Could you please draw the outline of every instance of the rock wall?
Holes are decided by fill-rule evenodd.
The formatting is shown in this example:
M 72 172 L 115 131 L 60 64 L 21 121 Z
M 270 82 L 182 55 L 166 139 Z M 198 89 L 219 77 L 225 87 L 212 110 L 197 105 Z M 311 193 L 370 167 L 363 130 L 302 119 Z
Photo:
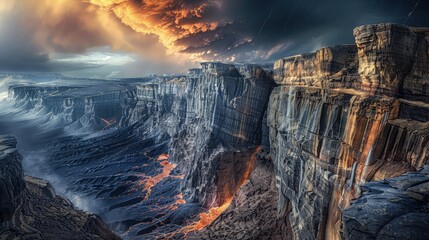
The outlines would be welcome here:
M 57 239 L 62 238 L 85 239 L 119 239 L 102 221 L 98 216 L 92 214 L 88 214 L 77 209 L 67 200 L 55 194 L 54 190 L 48 182 L 34 177 L 24 176 L 21 164 L 21 156 L 16 149 L 16 140 L 13 136 L 5 135 L 0 135 L 0 192 L 1 196 L 0 205 L 0 239 Z
M 203 68 L 203 73 L 197 78 L 189 78 L 187 83 L 186 102 L 186 118 L 183 127 L 173 139 L 172 148 L 172 155 L 175 161 L 180 163 L 184 177 L 183 191 L 188 200 L 199 202 L 205 207 L 214 207 L 219 206 L 232 199 L 233 195 L 250 174 L 252 166 L 252 156 L 261 144 L 262 140 L 262 123 L 273 83 L 271 76 L 261 68 L 256 66 L 248 68 L 240 73 L 237 68 L 218 63 L 212 66 L 218 67 L 218 70 Z
M 207 227 L 198 232 L 194 232 L 188 236 L 191 239 L 277 239 L 282 240 L 287 239 L 291 239 L 291 234 L 290 225 L 285 218 L 277 218 L 277 208 L 278 196 L 275 183 L 274 167 L 271 160 L 265 157 L 268 155 L 260 154 L 255 162 L 254 169 L 248 180 L 237 192 L 228 208 L 211 224 Z
M 47 116 L 52 124 L 63 127 L 70 125 L 71 130 L 75 130 L 86 128 L 94 130 L 98 130 L 110 124 L 126 126 L 129 121 L 131 108 L 132 110 L 136 103 L 135 88 L 131 86 L 110 84 L 103 82 L 102 83 L 85 86 L 85 82 L 80 85 L 49 86 L 51 85 L 27 86 L 13 85 L 9 87 L 9 99 L 13 99 L 17 108 L 23 108 L 31 111 L 36 114 Z
M 0 195 L 2 196 L 0 200 L 0 218 L 1 228 L 6 227 L 10 224 L 10 220 L 14 213 L 20 202 L 20 197 L 21 193 L 25 187 L 25 183 L 23 179 L 23 172 L 21 162 L 22 158 L 16 149 L 16 140 L 13 136 L 5 135 L 0 135 L 0 182 Z
M 351 46 L 326 48 L 312 54 L 297 56 L 276 61 L 274 69 L 276 82 L 281 85 L 275 88 L 271 94 L 268 110 L 268 124 L 270 131 L 271 154 L 274 161 L 279 199 L 278 212 L 290 222 L 294 239 L 341 239 L 342 220 L 342 210 L 350 205 L 351 200 L 360 196 L 361 192 L 360 185 L 367 182 L 397 176 L 409 171 L 415 171 L 428 162 L 429 137 L 427 113 L 429 105 L 415 100 L 425 94 L 419 86 L 427 81 L 425 70 L 413 71 L 427 62 L 427 31 L 423 29 L 415 29 L 399 25 L 383 24 L 359 27 L 355 29 L 357 54 Z M 417 95 L 410 97 L 410 85 Z
M 362 79 L 362 89 L 383 92 L 381 93 L 392 95 L 404 94 L 408 96 L 413 95 L 417 97 L 427 96 L 427 86 L 429 79 L 428 69 L 429 63 L 428 57 L 429 55 L 428 43 L 429 39 L 429 29 L 413 28 L 401 25 L 389 24 L 380 24 L 357 27 L 354 31 L 358 51 L 359 65 L 359 73 Z
M 342 46 L 339 46 L 323 48 L 313 53 L 303 54 L 282 59 L 275 61 L 274 66 L 274 78 L 277 84 L 298 85 L 319 87 L 326 86 L 328 78 L 336 74 L 340 74 L 340 71 L 344 71 L 345 68 L 350 67 L 349 71 L 353 70 L 353 66 L 356 59 L 357 50 L 355 45 L 346 45 Z M 347 72 L 348 75 L 351 72 Z

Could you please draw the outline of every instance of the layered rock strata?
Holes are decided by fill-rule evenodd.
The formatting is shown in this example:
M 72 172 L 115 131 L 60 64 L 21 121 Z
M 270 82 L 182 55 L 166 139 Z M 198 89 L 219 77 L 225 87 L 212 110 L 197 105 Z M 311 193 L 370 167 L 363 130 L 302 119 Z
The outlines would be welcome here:
M 354 30 L 357 47 L 350 46 L 325 48 L 313 54 L 302 55 L 279 60 L 275 63 L 274 78 L 279 85 L 271 93 L 268 111 L 268 123 L 270 134 L 271 153 L 274 161 L 279 199 L 279 214 L 285 216 L 291 224 L 293 239 L 341 239 L 342 210 L 350 205 L 351 200 L 360 196 L 361 192 L 359 186 L 363 183 L 397 176 L 406 172 L 418 169 L 428 162 L 429 137 L 427 113 L 429 106 L 423 102 L 415 101 L 425 95 L 420 86 L 428 80 L 424 69 L 419 67 L 426 64 L 428 54 L 427 41 L 428 31 L 391 24 L 382 24 L 359 27 Z M 411 85 L 414 90 L 414 96 L 409 96 Z
M 197 78 L 188 78 L 186 90 L 186 116 L 183 126 L 173 140 L 172 147 L 173 160 L 179 163 L 185 176 L 183 187 L 183 191 L 188 200 L 199 202 L 205 207 L 217 207 L 232 199 L 233 195 L 250 174 L 256 152 L 262 141 L 262 124 L 269 97 L 273 84 L 271 76 L 260 67 L 254 66 L 241 73 L 232 65 L 226 65 L 218 63 L 203 64 L 202 74 Z
M 0 162 L 1 166 L 0 183 L 1 199 L 0 216 L 0 239 L 58 239 L 62 238 L 77 239 L 120 239 L 95 215 L 86 213 L 75 208 L 70 202 L 63 198 L 56 195 L 53 189 L 48 182 L 37 178 L 26 176 L 24 177 L 21 165 L 21 157 L 16 148 L 16 139 L 12 136 L 0 135 Z

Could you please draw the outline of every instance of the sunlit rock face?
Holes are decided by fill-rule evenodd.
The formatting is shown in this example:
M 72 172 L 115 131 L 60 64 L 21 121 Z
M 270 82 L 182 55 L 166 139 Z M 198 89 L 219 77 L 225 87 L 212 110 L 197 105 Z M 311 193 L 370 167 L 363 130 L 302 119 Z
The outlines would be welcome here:
M 355 240 L 368 239 L 408 239 L 423 240 L 428 238 L 429 212 L 427 207 L 429 202 L 429 166 L 426 165 L 424 169 L 419 172 L 409 173 L 379 182 L 373 182 L 365 184 L 362 188 L 364 192 L 362 197 L 354 201 L 351 207 L 345 209 L 343 217 L 344 234 L 347 239 Z
M 418 30 L 399 25 L 383 24 L 360 27 L 354 30 L 357 46 L 357 53 L 351 46 L 326 48 L 313 54 L 296 56 L 277 61 L 274 68 L 274 78 L 280 85 L 273 90 L 268 107 L 268 121 L 271 152 L 275 168 L 277 188 L 279 192 L 279 214 L 286 217 L 290 223 L 293 239 L 341 239 L 342 210 L 350 205 L 351 200 L 360 196 L 362 183 L 394 177 L 409 171 L 415 171 L 428 162 L 429 137 L 427 112 L 429 105 L 415 100 L 425 94 L 416 83 L 424 85 L 427 78 L 425 70 L 415 71 L 411 70 L 425 64 L 427 48 L 426 30 Z M 406 86 L 415 86 L 416 98 L 406 93 L 412 91 Z M 332 53 L 331 57 L 322 57 L 326 51 Z
M 354 34 L 358 50 L 359 64 L 359 73 L 362 78 L 362 89 L 382 92 L 386 94 L 393 94 L 404 93 L 408 95 L 413 94 L 426 96 L 428 92 L 427 86 L 429 79 L 429 73 L 428 69 L 429 63 L 429 52 L 428 48 L 429 34 L 429 29 L 413 28 L 401 25 L 389 24 L 379 24 L 358 27 L 354 30 Z
M 186 116 L 185 123 L 174 139 L 172 145 L 172 153 L 175 162 L 179 162 L 185 177 L 183 187 L 185 196 L 191 201 L 196 201 L 207 207 L 213 207 L 220 206 L 232 198 L 234 193 L 249 175 L 252 167 L 252 156 L 262 140 L 262 123 L 273 83 L 271 76 L 260 67 L 248 67 L 240 74 L 239 70 L 232 65 L 217 63 L 207 63 L 203 65 L 202 74 L 196 78 L 189 78 L 187 83 L 186 96 Z
M 65 236 L 72 236 L 78 239 L 119 239 L 101 220 L 98 216 L 86 213 L 76 209 L 68 200 L 56 195 L 52 187 L 48 182 L 38 178 L 24 176 L 21 163 L 22 158 L 15 147 L 17 143 L 15 137 L 8 135 L 0 135 L 0 191 L 1 195 L 0 222 L 0 239 L 58 239 Z
M 282 59 L 275 61 L 274 66 L 274 78 L 277 84 L 298 85 L 320 87 L 325 86 L 329 83 L 326 80 L 336 74 L 340 77 L 344 75 L 352 73 L 354 69 L 354 64 L 357 50 L 355 45 L 345 45 L 343 46 L 339 46 L 323 48 L 313 53 L 303 54 Z M 352 84 L 350 83 L 346 86 L 339 86 L 342 87 L 348 87 Z

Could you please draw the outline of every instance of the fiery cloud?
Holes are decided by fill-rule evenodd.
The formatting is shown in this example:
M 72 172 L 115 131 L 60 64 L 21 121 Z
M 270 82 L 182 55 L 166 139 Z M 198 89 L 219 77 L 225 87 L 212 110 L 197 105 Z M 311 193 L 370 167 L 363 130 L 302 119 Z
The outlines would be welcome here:
M 119 19 L 122 23 L 139 33 L 156 35 L 159 39 L 160 43 L 165 46 L 170 54 L 179 52 L 185 50 L 186 46 L 180 45 L 178 40 L 185 39 L 197 34 L 215 30 L 220 26 L 226 25 L 225 21 L 220 21 L 212 17 L 220 10 L 221 2 L 217 0 L 196 1 L 187 3 L 183 0 L 166 0 L 162 1 L 154 0 L 135 1 L 127 0 L 83 0 L 95 6 L 96 6 L 102 11 L 109 12 Z
M 429 26 L 429 21 L 426 13 L 429 8 L 429 3 L 421 3 L 409 18 L 408 15 L 414 6 L 413 2 L 403 1 L 377 0 L 378 4 L 373 4 L 373 0 L 352 1 L 334 0 L 327 3 L 315 0 L 300 1 L 258 0 L 24 0 L 5 0 L 0 3 L 0 68 L 49 71 L 67 70 L 64 61 L 54 66 L 53 61 L 60 54 L 84 54 L 102 48 L 116 53 L 135 54 L 137 61 L 128 64 L 126 69 L 110 69 L 109 73 L 123 71 L 140 73 L 141 69 L 151 72 L 180 72 L 202 60 L 231 61 L 268 61 L 289 55 L 313 50 L 314 46 L 323 46 L 353 42 L 352 29 L 358 25 L 381 22 L 395 22 L 418 26 Z M 94 67 L 91 64 L 80 68 Z

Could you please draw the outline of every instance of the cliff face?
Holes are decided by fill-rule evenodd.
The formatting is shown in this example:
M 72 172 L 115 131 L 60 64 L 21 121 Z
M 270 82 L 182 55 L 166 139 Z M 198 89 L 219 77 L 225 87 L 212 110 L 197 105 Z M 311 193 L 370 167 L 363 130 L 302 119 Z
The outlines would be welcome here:
M 296 85 L 320 87 L 324 87 L 328 85 L 328 82 L 333 83 L 333 81 L 328 81 L 328 78 L 335 74 L 339 77 L 349 75 L 355 71 L 356 67 L 356 54 L 357 50 L 355 45 L 345 45 L 343 46 L 339 46 L 323 48 L 313 53 L 304 54 L 286 58 L 275 61 L 274 66 L 274 78 L 277 84 Z M 350 87 L 351 82 L 343 81 L 342 85 L 337 86 L 339 87 Z
M 429 77 L 428 67 L 429 67 L 428 51 L 429 35 L 428 36 L 429 29 L 412 28 L 401 25 L 387 24 L 361 26 L 354 30 L 358 51 L 359 65 L 359 73 L 362 79 L 361 83 L 362 89 L 382 92 L 386 94 L 394 95 L 403 94 L 410 98 L 413 95 L 422 101 L 428 93 L 427 88 Z
M 174 161 L 179 163 L 185 176 L 183 185 L 184 193 L 192 201 L 197 201 L 206 207 L 217 207 L 230 201 L 237 190 L 250 175 L 255 155 L 262 141 L 262 123 L 273 83 L 270 75 L 261 68 L 256 66 L 238 69 L 231 65 L 226 65 L 218 63 L 203 64 L 202 74 L 197 78 L 190 78 L 187 83 L 186 106 L 186 116 L 183 127 L 174 138 L 172 144 L 172 152 Z
M 350 200 L 360 196 L 360 183 L 397 176 L 408 171 L 416 170 L 426 164 L 428 159 L 427 153 L 429 136 L 427 130 L 427 116 L 428 105 L 418 101 L 408 95 L 412 85 L 417 97 L 425 95 L 421 87 L 427 80 L 425 70 L 414 70 L 427 63 L 427 32 L 398 25 L 383 24 L 356 28 L 354 32 L 357 45 L 357 52 L 351 46 L 343 47 L 325 48 L 314 54 L 293 57 L 277 61 L 274 68 L 276 83 L 283 85 L 275 88 L 271 94 L 268 113 L 268 123 L 270 130 L 271 153 L 275 164 L 277 186 L 280 195 L 278 212 L 287 217 L 291 225 L 294 239 L 341 239 L 341 220 L 342 210 L 350 205 Z
M 135 89 L 131 86 L 115 84 L 100 83 L 96 86 L 84 82 L 80 84 L 73 84 L 60 86 L 44 85 L 27 86 L 13 85 L 9 87 L 9 99 L 14 100 L 16 108 L 27 111 L 30 111 L 40 119 L 43 119 L 43 125 L 49 128 L 64 127 L 69 133 L 86 132 L 91 132 L 115 125 L 125 126 L 129 123 L 131 109 L 133 109 L 136 103 Z
M 21 156 L 16 149 L 16 140 L 13 136 L 0 135 L 0 162 L 1 166 L 0 183 L 1 198 L 0 219 L 0 239 L 7 239 L 23 238 L 28 239 L 55 239 L 67 237 L 81 239 L 120 239 L 95 215 L 86 213 L 76 209 L 65 199 L 56 195 L 53 189 L 48 182 L 40 179 L 26 176 L 24 177 L 21 165 Z
M 277 211 L 278 195 L 275 184 L 275 180 L 274 167 L 271 160 L 266 158 L 261 153 L 255 162 L 253 171 L 248 180 L 237 192 L 228 208 L 211 224 L 205 228 L 197 232 L 193 232 L 188 239 L 280 239 L 291 239 L 291 232 L 290 225 L 285 218 L 277 218 Z

